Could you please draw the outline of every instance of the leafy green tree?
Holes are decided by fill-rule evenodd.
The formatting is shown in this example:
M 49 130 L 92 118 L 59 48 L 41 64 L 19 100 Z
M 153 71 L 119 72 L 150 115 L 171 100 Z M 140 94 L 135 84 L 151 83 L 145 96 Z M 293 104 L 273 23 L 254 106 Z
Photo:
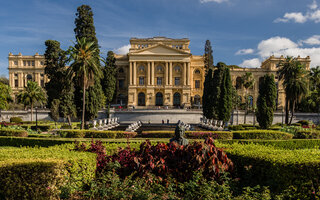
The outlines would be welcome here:
M 320 88 L 320 66 L 318 66 L 316 67 L 311 69 L 310 72 L 310 90 L 313 91 L 319 88 Z
M 59 113 L 60 100 L 58 99 L 54 99 L 52 102 L 50 110 L 50 116 L 55 122 L 55 126 L 56 124 L 56 123 L 59 119 L 60 116 Z
M 210 40 L 206 40 L 205 47 L 204 62 L 205 67 L 206 71 L 207 71 L 214 66 L 214 62 L 212 53 L 213 53 Z
M 5 110 L 8 109 L 9 103 L 10 102 L 12 101 L 11 95 L 12 93 L 10 86 L 5 84 L 1 82 L 0 83 L 0 108 L 1 110 Z
M 37 83 L 32 81 L 28 81 L 27 86 L 23 91 L 18 94 L 17 99 L 18 97 L 18 102 L 22 103 L 26 106 L 30 106 L 31 110 L 31 121 L 33 121 L 33 111 L 34 105 L 38 103 L 38 104 L 43 105 L 46 101 L 46 95 L 44 91 Z
M 220 61 L 217 65 L 215 71 L 214 69 L 214 73 L 212 83 L 212 101 L 211 99 L 213 106 L 213 118 L 218 120 L 219 118 L 219 112 L 221 100 L 220 102 L 221 95 L 221 92 L 222 88 L 221 88 L 223 81 L 225 69 L 225 64 L 221 62 Z
M 106 59 L 106 64 L 104 70 L 103 68 L 104 78 L 100 81 L 102 82 L 101 84 L 103 88 L 104 94 L 106 98 L 106 102 L 108 107 L 107 110 L 107 114 L 109 118 L 110 107 L 110 103 L 113 99 L 116 87 L 116 66 L 115 64 L 116 60 L 112 51 L 108 51 L 108 55 Z
M 230 120 L 232 107 L 232 84 L 230 74 L 230 69 L 227 67 L 226 67 L 224 63 L 218 63 L 218 67 L 219 65 L 223 65 L 224 66 L 223 71 L 223 77 L 222 79 L 220 89 L 221 87 L 221 92 L 219 98 L 219 105 L 216 109 L 218 110 L 218 118 L 224 122 L 226 122 Z
M 244 125 L 246 122 L 246 117 L 248 113 L 248 109 L 250 102 L 249 103 L 248 93 L 248 89 L 252 89 L 254 85 L 255 80 L 251 72 L 247 72 L 241 77 L 242 81 L 242 84 L 245 89 L 245 93 L 246 107 L 244 118 Z
M 48 40 L 45 42 L 46 50 L 44 55 L 45 59 L 45 73 L 49 79 L 49 82 L 46 83 L 45 88 L 47 92 L 48 98 L 47 103 L 49 108 L 51 108 L 51 103 L 54 99 L 58 99 L 60 98 L 63 86 L 66 79 L 65 68 L 67 59 L 66 52 L 64 51 L 60 48 L 60 44 L 58 41 L 52 40 Z
M 292 57 L 287 57 L 285 61 L 283 61 L 278 64 L 279 70 L 278 69 L 279 80 L 284 82 L 283 83 L 283 84 L 286 96 L 285 108 L 286 112 L 285 123 L 287 124 L 291 124 L 296 104 L 300 101 L 303 95 L 307 94 L 308 90 L 307 81 L 306 79 L 307 75 L 305 68 L 305 66 L 303 65 L 296 59 Z M 291 111 L 291 115 L 290 122 L 289 121 L 289 110 Z
M 274 77 L 272 74 L 266 74 L 263 78 L 259 83 L 259 95 L 257 101 L 257 120 L 259 123 L 260 127 L 264 129 L 268 129 L 272 124 L 273 120 L 273 115 L 274 111 L 276 108 L 277 88 Z
M 9 85 L 9 80 L 6 76 L 2 75 L 1 77 L 0 75 L 0 83 L 2 83 L 6 85 Z
M 205 77 L 202 101 L 203 105 L 203 114 L 206 118 L 211 119 L 213 118 L 213 103 L 212 99 L 213 75 L 213 70 L 211 67 L 206 74 Z
M 79 87 L 79 83 L 81 82 L 80 77 L 74 77 L 75 94 L 75 98 L 74 96 L 78 118 L 84 109 L 83 108 L 82 100 L 85 95 L 85 103 L 86 101 L 85 110 L 85 121 L 92 119 L 96 117 L 98 112 L 105 104 L 105 99 L 102 88 L 101 84 L 101 80 L 103 73 L 102 75 L 94 76 L 90 80 L 95 84 L 89 84 L 88 91 L 87 93 L 82 87 Z M 76 15 L 75 24 L 76 26 L 74 30 L 77 41 L 83 40 L 84 39 L 88 42 L 92 42 L 92 48 L 96 49 L 92 54 L 92 62 L 95 62 L 95 66 L 101 70 L 102 70 L 99 53 L 100 53 L 98 42 L 96 36 L 93 17 L 93 13 L 89 5 L 83 5 L 79 7 L 78 6 Z M 87 94 L 83 95 L 83 93 L 84 92 Z
M 86 97 L 86 90 L 91 86 L 95 84 L 95 80 L 99 80 L 103 75 L 100 67 L 95 60 L 101 59 L 99 55 L 96 54 L 96 51 L 98 51 L 93 42 L 86 41 L 86 38 L 82 38 L 77 40 L 77 44 L 73 47 L 70 48 L 70 61 L 72 62 L 69 68 L 69 73 L 68 71 L 69 76 L 78 81 L 79 85 L 81 85 L 82 89 L 82 123 L 81 128 L 84 128 L 85 117 L 86 99 L 90 102 L 90 100 L 100 101 L 97 96 L 89 96 L 96 92 L 94 87 L 90 87 L 88 97 Z M 101 87 L 100 82 L 98 83 Z M 92 105 L 87 104 L 91 107 Z M 95 79 L 94 77 L 99 78 Z
M 71 127 L 71 118 L 76 116 L 76 107 L 74 101 L 74 96 L 75 89 L 73 85 L 73 82 L 69 80 L 68 83 L 66 80 L 61 94 L 59 108 L 60 116 L 68 119 L 69 126 Z

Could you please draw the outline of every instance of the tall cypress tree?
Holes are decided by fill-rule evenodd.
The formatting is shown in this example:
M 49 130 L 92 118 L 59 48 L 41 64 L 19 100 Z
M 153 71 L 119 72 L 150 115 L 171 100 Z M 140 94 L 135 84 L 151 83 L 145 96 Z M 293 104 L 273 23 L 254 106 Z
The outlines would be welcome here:
M 265 129 L 269 128 L 272 124 L 273 120 L 273 115 L 275 108 L 276 110 L 276 105 L 277 89 L 273 74 L 266 74 L 261 80 L 259 84 L 259 95 L 257 101 L 257 112 L 256 117 L 257 115 L 257 121 L 258 121 L 261 128 Z
M 211 93 L 212 91 L 212 101 L 211 99 L 213 106 L 213 118 L 215 119 L 219 119 L 219 110 L 220 104 L 221 86 L 223 78 L 224 70 L 225 66 L 224 63 L 220 62 L 217 65 L 216 71 L 215 69 L 214 72 L 213 79 L 212 86 L 213 84 L 212 88 Z
M 45 73 L 49 80 L 50 81 L 45 84 L 45 88 L 47 92 L 48 97 L 47 98 L 47 104 L 50 109 L 51 107 L 51 102 L 55 99 L 59 99 L 61 95 L 61 92 L 63 88 L 63 83 L 65 79 L 65 74 L 64 74 L 67 56 L 66 58 L 66 52 L 64 51 L 60 48 L 60 44 L 58 41 L 52 40 L 48 40 L 46 41 L 45 42 L 46 50 L 44 55 L 45 57 Z
M 103 88 L 104 94 L 106 98 L 106 102 L 108 107 L 107 110 L 107 114 L 109 117 L 110 103 L 113 99 L 115 91 L 116 85 L 116 67 L 115 62 L 116 60 L 112 51 L 109 51 L 107 55 L 108 55 L 106 59 L 106 64 L 103 70 L 104 77 L 101 81 L 101 84 Z
M 226 67 L 224 63 L 219 64 L 222 65 L 224 65 L 223 70 L 223 77 L 221 83 L 221 87 L 220 85 L 221 90 L 219 98 L 219 106 L 216 108 L 218 112 L 218 119 L 223 121 L 225 122 L 229 121 L 230 117 L 231 117 L 232 103 L 232 86 L 230 74 L 230 69 L 227 67 Z
M 211 67 L 215 66 L 214 65 L 214 62 L 212 53 L 213 53 L 210 40 L 206 40 L 205 47 L 204 62 L 205 68 L 207 72 Z
M 77 39 L 81 40 L 82 38 L 86 38 L 86 41 L 94 42 L 95 47 L 99 48 L 98 41 L 96 36 L 93 17 L 93 13 L 90 6 L 86 5 L 83 5 L 79 7 L 78 6 L 77 10 L 75 22 L 76 27 L 74 30 L 76 38 Z M 97 117 L 98 112 L 105 104 L 105 99 L 101 84 L 100 78 L 94 76 L 94 84 L 91 85 L 86 93 L 85 114 L 85 121 L 90 120 Z M 82 93 L 83 91 L 79 85 L 80 80 L 76 80 L 75 87 L 75 101 L 77 112 L 78 117 L 81 116 L 82 108 Z M 98 60 L 99 51 L 96 51 L 97 57 L 96 63 L 101 67 L 99 59 Z
M 211 119 L 213 118 L 213 104 L 212 99 L 213 75 L 213 71 L 211 67 L 206 74 L 204 83 L 203 96 L 202 100 L 203 106 L 203 114 L 206 118 Z

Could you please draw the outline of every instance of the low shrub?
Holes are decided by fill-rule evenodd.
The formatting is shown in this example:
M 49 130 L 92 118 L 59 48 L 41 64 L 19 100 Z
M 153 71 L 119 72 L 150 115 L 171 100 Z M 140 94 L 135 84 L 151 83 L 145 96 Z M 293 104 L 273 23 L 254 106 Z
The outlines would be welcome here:
M 299 123 L 293 123 L 290 125 L 295 126 L 301 126 L 303 124 Z
M 307 120 L 301 120 L 296 123 L 298 123 L 302 125 L 303 126 L 308 126 L 312 124 L 313 123 Z
M 291 134 L 279 131 L 265 130 L 247 130 L 245 131 L 233 131 L 233 139 L 292 139 L 293 137 L 293 135 Z
M 296 132 L 295 137 L 295 138 L 302 139 L 320 139 L 320 131 L 316 130 L 300 130 Z
M 63 124 L 63 126 L 62 124 L 60 128 L 63 129 L 73 129 L 73 127 L 67 124 Z
M 60 130 L 56 133 L 62 137 L 67 138 L 114 138 L 125 138 L 130 137 L 128 138 L 135 137 L 137 133 L 133 132 L 115 131 L 106 131 L 88 130 Z
M 229 130 L 236 131 L 241 130 L 245 130 L 245 128 L 241 125 L 229 125 L 228 128 Z
M 141 131 L 143 132 L 139 135 L 138 135 L 139 137 L 148 138 L 173 138 L 175 136 L 174 131 Z
M 18 117 L 11 117 L 10 120 L 11 123 L 21 123 L 22 122 L 22 118 Z
M 23 137 L 27 137 L 28 135 L 27 131 L 23 130 L 18 130 L 6 128 L 2 128 L 1 130 L 0 128 L 0 136 L 8 136 Z
M 256 127 L 245 127 L 245 130 L 256 130 L 258 128 Z
M 216 139 L 229 140 L 233 138 L 233 133 L 229 131 L 186 131 L 186 136 L 187 138 L 196 139 L 204 139 L 210 137 Z
M 228 155 L 235 164 L 236 169 L 235 172 L 235 177 L 239 177 L 240 184 L 244 186 L 249 186 L 262 185 L 269 186 L 272 192 L 279 193 L 291 189 L 291 194 L 295 198 L 283 198 L 286 199 L 320 199 L 320 191 L 319 178 L 320 170 L 319 166 L 320 162 L 320 153 L 318 149 L 304 149 L 292 150 L 275 148 L 272 146 L 267 146 L 252 144 L 244 145 L 235 143 L 230 145 L 222 145 L 219 147 L 224 147 Z
M 44 132 L 50 131 L 49 130 L 54 128 L 54 126 L 52 125 L 39 124 L 36 126 L 37 125 L 32 125 L 29 127 L 33 130 L 37 130 L 37 129 Z
M 268 128 L 270 129 L 267 130 L 280 130 L 283 128 L 280 126 L 274 125 Z

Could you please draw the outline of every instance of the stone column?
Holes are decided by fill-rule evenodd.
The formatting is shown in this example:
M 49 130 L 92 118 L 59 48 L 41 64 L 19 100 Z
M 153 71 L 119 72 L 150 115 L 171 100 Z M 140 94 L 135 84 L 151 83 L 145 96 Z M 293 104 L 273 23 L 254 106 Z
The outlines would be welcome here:
M 165 85 L 168 85 L 169 80 L 168 77 L 169 79 L 168 74 L 168 62 L 166 62 L 165 71 Z
M 187 65 L 187 76 L 186 74 L 187 78 L 186 76 L 187 81 L 187 85 L 190 85 L 190 80 L 191 82 L 190 78 L 191 80 L 190 73 L 190 62 L 188 62 Z
M 155 72 L 154 67 L 154 62 L 151 62 L 151 85 L 154 85 L 154 70 Z
M 187 65 L 184 61 L 183 66 L 183 77 L 182 75 L 183 79 L 183 85 L 186 85 L 187 84 L 186 79 L 186 70 L 187 66 L 185 65 Z
M 132 68 L 132 62 L 130 62 L 129 67 L 129 85 L 132 85 L 133 81 L 132 83 L 132 75 L 133 77 Z
M 133 84 L 136 85 L 137 77 L 137 71 L 136 66 L 136 62 L 134 62 L 133 65 L 133 71 L 134 69 L 133 75 L 134 73 L 133 80 Z
M 151 80 L 150 71 L 150 62 L 148 62 L 147 65 L 147 77 L 146 75 L 147 81 L 147 85 L 150 85 Z
M 171 61 L 169 64 L 170 71 L 169 69 L 169 84 L 172 85 L 172 81 L 173 71 L 173 65 Z

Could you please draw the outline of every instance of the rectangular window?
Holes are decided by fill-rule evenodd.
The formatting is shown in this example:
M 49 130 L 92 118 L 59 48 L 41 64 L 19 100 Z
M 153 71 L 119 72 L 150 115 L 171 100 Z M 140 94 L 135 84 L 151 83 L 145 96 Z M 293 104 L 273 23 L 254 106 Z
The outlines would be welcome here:
M 14 65 L 18 66 L 16 65 L 18 65 L 18 61 L 14 61 Z
M 175 77 L 175 85 L 180 85 L 180 78 L 179 77 Z
M 144 85 L 144 77 L 139 77 L 139 85 Z
M 200 87 L 200 80 L 195 80 L 195 88 L 199 89 Z
M 44 79 L 41 79 L 41 87 L 44 87 Z
M 15 86 L 17 89 L 18 85 L 18 79 L 15 79 Z
M 122 79 L 118 80 L 118 83 L 119 89 L 123 89 L 124 87 L 124 81 L 125 80 Z
M 162 77 L 157 77 L 157 85 L 162 85 Z
M 32 61 L 32 66 L 35 66 L 35 61 Z
M 26 65 L 26 61 L 24 59 L 23 64 L 25 67 Z
M 31 62 L 30 61 L 26 61 L 28 62 L 28 66 L 31 66 Z
M 40 65 L 44 65 L 44 61 L 42 61 L 41 60 Z

